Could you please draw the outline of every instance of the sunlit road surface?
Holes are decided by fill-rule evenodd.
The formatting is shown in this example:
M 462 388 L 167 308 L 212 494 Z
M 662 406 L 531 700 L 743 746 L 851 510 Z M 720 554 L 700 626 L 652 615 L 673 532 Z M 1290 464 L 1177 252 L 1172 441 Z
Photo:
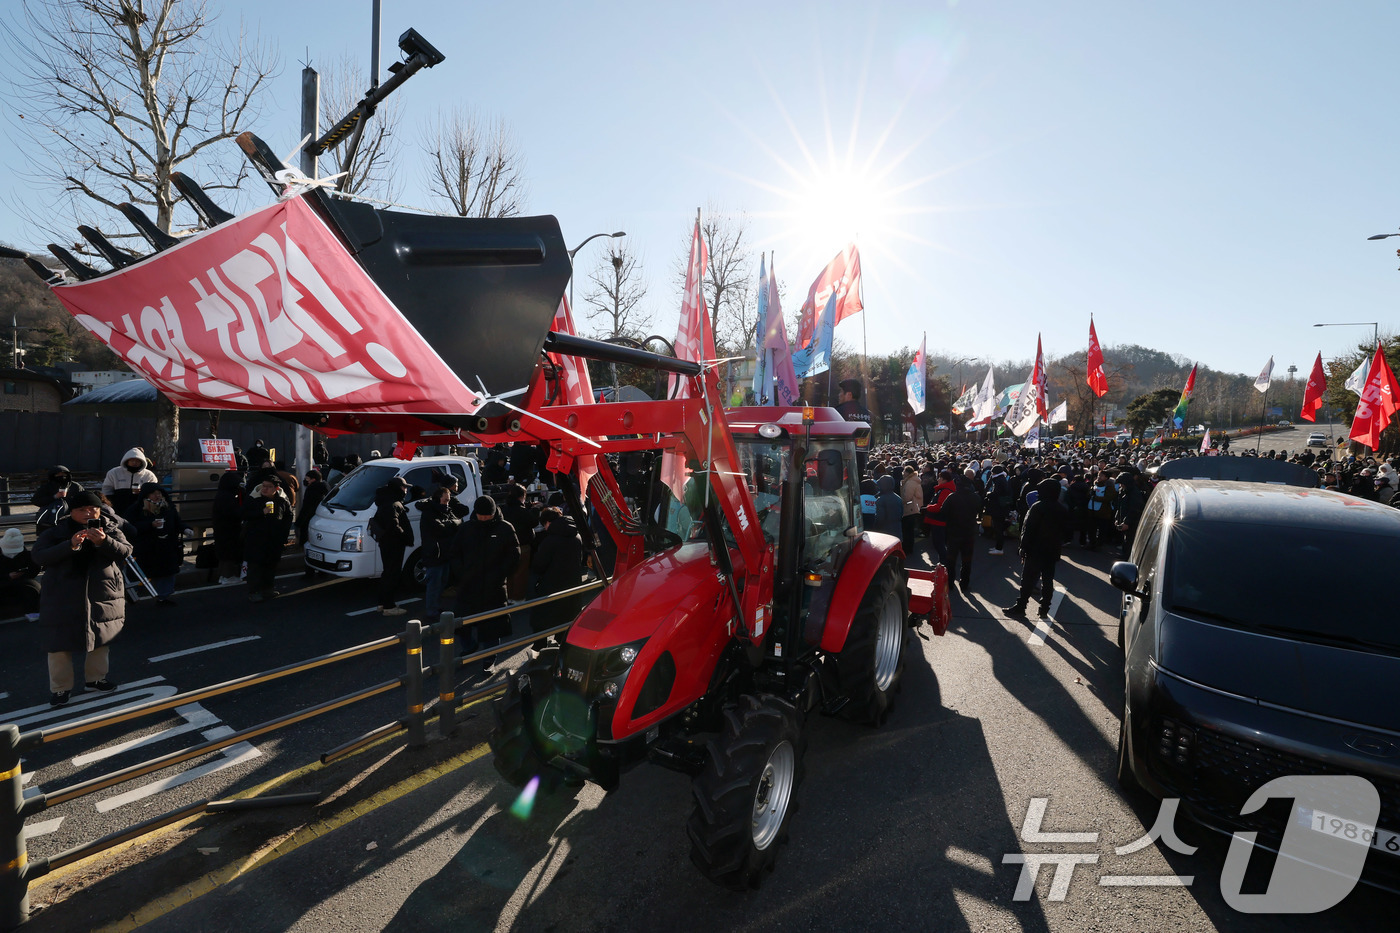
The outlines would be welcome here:
M 121 873 L 111 878 L 101 904 L 78 895 L 36 915 L 34 930 L 131 929 L 139 919 L 147 930 L 580 930 L 1373 930 L 1400 905 L 1394 896 L 1359 886 L 1340 906 L 1319 915 L 1281 917 L 1240 914 L 1226 904 L 1219 887 L 1225 845 L 1180 818 L 1176 829 L 1197 852 L 1184 856 L 1153 843 L 1121 856 L 1115 850 L 1142 839 L 1158 815 L 1153 805 L 1129 806 L 1112 780 L 1124 675 L 1116 635 L 1118 597 L 1105 580 L 1113 554 L 1069 550 L 1062 564 L 1050 622 L 1005 618 L 996 607 L 1011 603 L 1017 566 L 1013 553 L 991 558 L 979 541 L 971 601 L 954 596 L 954 624 L 942 639 L 923 628 L 912 645 L 898 708 L 878 731 L 814 715 L 798 809 L 776 870 L 759 890 L 737 894 L 711 885 L 691 866 L 684 824 L 692 803 L 688 778 L 647 764 L 630 771 L 612 796 L 594 787 L 536 801 L 528 820 L 510 814 L 517 793 L 498 780 L 482 748 L 490 716 L 477 716 L 441 754 L 440 775 L 375 792 L 351 813 L 287 836 L 246 871 L 209 872 L 203 880 L 121 905 Z M 364 754 L 350 774 L 391 767 L 399 740 Z M 200 854 L 198 833 L 163 857 L 183 866 L 230 855 Z M 1017 900 L 1026 860 L 1070 856 L 1059 879 L 1051 861 Z M 250 829 L 233 841 L 257 853 L 259 817 L 249 815 Z

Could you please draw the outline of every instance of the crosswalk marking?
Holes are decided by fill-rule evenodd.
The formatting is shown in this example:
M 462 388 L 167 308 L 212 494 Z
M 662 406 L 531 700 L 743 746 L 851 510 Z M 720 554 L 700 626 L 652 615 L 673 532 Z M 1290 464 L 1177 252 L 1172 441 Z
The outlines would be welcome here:
M 1048 618 L 1038 619 L 1034 632 L 1028 637 L 1028 643 L 1032 645 L 1044 645 L 1051 632 L 1051 626 L 1065 595 L 1065 590 L 1057 585 L 1054 590 L 1049 609 Z
M 152 782 L 115 796 L 98 801 L 95 806 L 99 813 L 104 813 L 230 767 L 260 756 L 261 752 L 249 743 L 241 742 L 220 751 L 220 756 L 214 760 L 170 777 Z M 201 733 L 206 741 L 212 741 L 232 734 L 234 730 L 227 726 L 219 726 Z
M 184 724 L 159 731 L 149 735 L 121 743 L 73 758 L 72 762 L 75 767 L 80 767 L 112 757 L 132 749 L 156 743 L 165 739 L 188 732 L 211 727 L 219 723 L 219 718 L 197 703 L 176 707 L 175 713 L 187 720 Z
M 261 639 L 260 635 L 252 635 L 199 646 L 148 658 L 148 662 L 158 662 L 186 656 L 222 647 Z

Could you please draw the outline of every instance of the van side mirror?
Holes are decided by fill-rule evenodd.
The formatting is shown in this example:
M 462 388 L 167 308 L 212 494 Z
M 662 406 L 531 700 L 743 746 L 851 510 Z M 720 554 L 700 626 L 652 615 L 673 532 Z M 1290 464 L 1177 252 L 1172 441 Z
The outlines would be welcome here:
M 1110 573 L 1110 583 L 1115 587 L 1128 594 L 1145 598 L 1148 594 L 1138 589 L 1139 577 L 1139 569 L 1136 564 L 1130 561 L 1118 561 L 1112 565 Z

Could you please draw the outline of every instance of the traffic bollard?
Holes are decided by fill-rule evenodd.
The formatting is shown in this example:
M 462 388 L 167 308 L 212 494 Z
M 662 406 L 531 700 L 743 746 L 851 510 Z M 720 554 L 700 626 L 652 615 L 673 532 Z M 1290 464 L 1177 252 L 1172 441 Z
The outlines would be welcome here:
M 0 928 L 10 929 L 26 922 L 29 914 L 29 902 L 26 875 L 27 857 L 23 821 L 20 812 L 23 801 L 23 785 L 18 745 L 20 733 L 19 726 L 8 724 L 0 727 L 0 830 Z
M 426 744 L 424 708 L 424 674 L 422 662 L 422 635 L 423 627 L 420 621 L 412 620 L 407 623 L 405 634 L 406 654 L 406 676 L 405 687 L 408 709 L 407 727 L 408 731 L 408 742 L 410 746 L 421 746 Z
M 456 732 L 455 711 L 456 666 L 455 661 L 455 618 L 451 612 L 445 611 L 440 614 L 439 622 L 433 628 L 438 637 L 437 667 L 439 678 L 438 727 L 442 737 L 447 737 Z

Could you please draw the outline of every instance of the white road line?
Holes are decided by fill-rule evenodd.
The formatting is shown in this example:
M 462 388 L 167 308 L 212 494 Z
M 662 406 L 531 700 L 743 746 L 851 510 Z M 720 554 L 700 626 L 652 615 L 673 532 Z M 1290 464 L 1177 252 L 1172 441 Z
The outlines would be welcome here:
M 260 756 L 260 751 L 247 742 L 240 742 L 223 750 L 219 758 L 171 777 L 146 784 L 127 792 L 96 802 L 97 812 L 107 812 L 165 790 L 179 786 L 207 775 Z M 232 734 L 234 730 L 226 725 L 202 732 L 206 740 L 211 741 Z
M 177 596 L 182 594 L 200 592 L 244 586 L 244 581 L 240 580 L 239 584 L 213 584 L 204 586 L 178 589 L 175 594 Z M 303 576 L 303 572 L 292 573 L 275 576 L 273 580 L 283 580 Z
M 375 606 L 370 608 L 348 612 L 346 616 L 359 616 L 381 611 L 379 607 Z M 413 597 L 408 599 L 398 601 L 395 605 L 402 606 L 414 602 L 420 601 L 421 597 Z
M 1048 618 L 1038 620 L 1034 631 L 1028 639 L 1028 643 L 1032 645 L 1044 645 L 1051 632 L 1051 626 L 1065 595 L 1065 590 L 1056 585 L 1050 604 Z
M 259 639 L 262 637 L 255 635 L 231 639 L 148 658 L 148 662 L 152 663 L 172 659 L 222 647 Z
M 0 692 L 0 700 L 3 700 L 9 697 L 8 692 Z
M 45 723 L 44 728 L 50 728 L 126 708 L 155 699 L 162 699 L 178 692 L 172 685 L 163 684 L 165 677 L 157 676 L 123 685 L 116 691 L 108 693 L 87 692 L 78 700 L 62 707 L 53 707 L 46 703 L 6 713 L 0 713 L 0 722 L 12 723 L 21 727 Z
M 24 832 L 26 839 L 31 839 L 50 834 L 57 831 L 66 817 L 59 817 L 53 819 L 25 825 Z
M 178 735 L 195 730 L 208 728 L 219 723 L 219 718 L 205 709 L 197 702 L 176 708 L 175 712 L 187 721 L 185 724 L 168 728 L 146 736 L 124 742 L 73 758 L 72 762 L 75 767 L 81 767 L 122 753 L 131 749 L 151 744 Z

